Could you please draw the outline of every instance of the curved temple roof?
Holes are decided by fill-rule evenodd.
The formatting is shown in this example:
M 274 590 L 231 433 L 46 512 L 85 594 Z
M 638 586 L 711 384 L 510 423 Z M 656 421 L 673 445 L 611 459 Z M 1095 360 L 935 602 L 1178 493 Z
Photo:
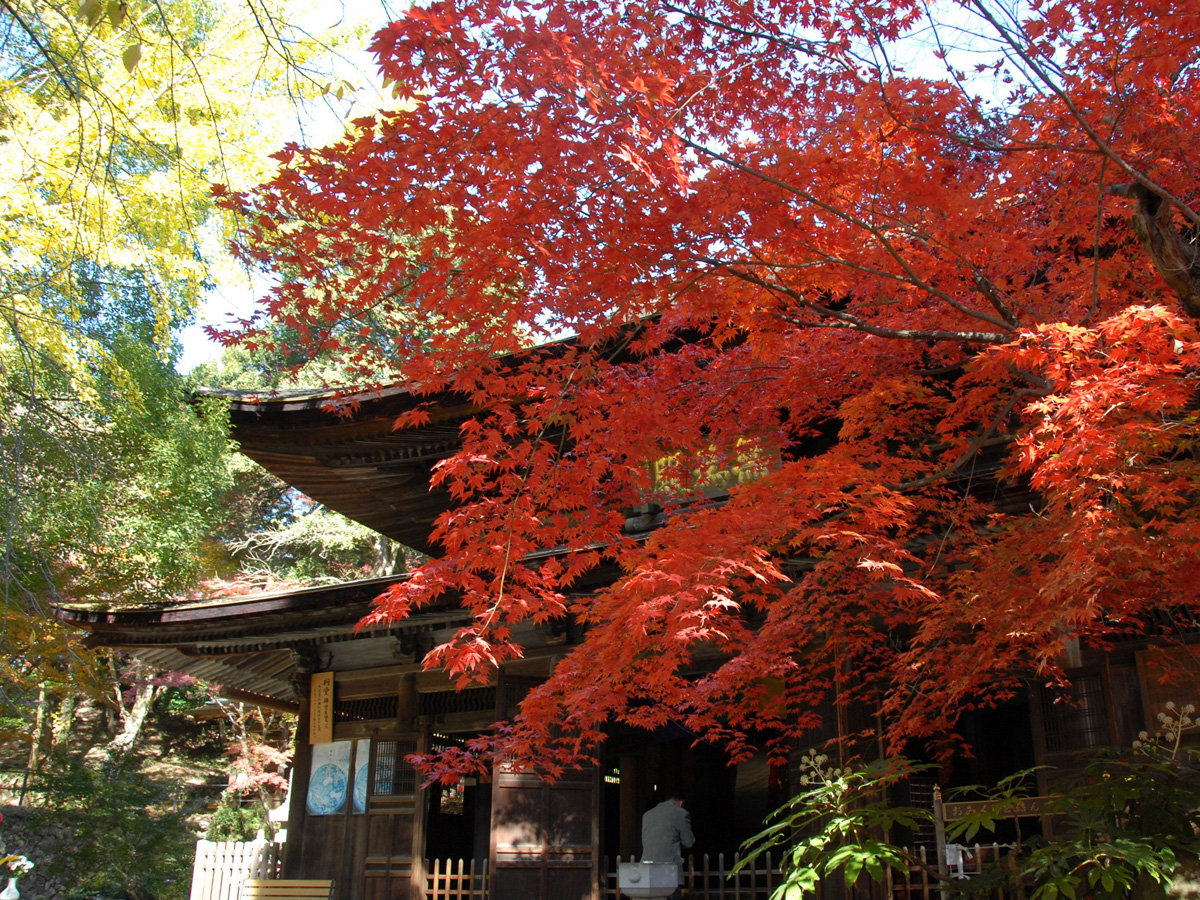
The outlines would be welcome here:
M 296 695 L 291 680 L 296 669 L 311 668 L 319 648 L 356 637 L 356 626 L 370 608 L 373 599 L 406 575 L 277 593 L 165 604 L 152 608 L 110 610 L 79 606 L 59 606 L 55 612 L 60 621 L 89 631 L 88 644 L 128 650 L 141 660 L 167 671 L 184 672 L 223 687 L 225 696 L 287 710 L 297 709 Z M 449 602 L 417 612 L 396 626 L 371 630 L 358 637 L 379 638 L 373 652 L 380 654 L 379 663 L 393 661 L 397 641 L 404 633 L 421 632 L 462 623 L 470 615 Z
M 403 544 L 434 556 L 438 549 L 428 539 L 435 518 L 451 504 L 447 492 L 429 487 L 433 466 L 458 448 L 460 423 L 477 410 L 460 396 L 441 396 L 426 405 L 430 422 L 421 426 L 395 429 L 397 416 L 424 404 L 402 384 L 368 392 L 346 395 L 286 390 L 269 394 L 221 391 L 210 394 L 229 398 L 233 436 L 244 453 L 277 476 L 319 502 Z

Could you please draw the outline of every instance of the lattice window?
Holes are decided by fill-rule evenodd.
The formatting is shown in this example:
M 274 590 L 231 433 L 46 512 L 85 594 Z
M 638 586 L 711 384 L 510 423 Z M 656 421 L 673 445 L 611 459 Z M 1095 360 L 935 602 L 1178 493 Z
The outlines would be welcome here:
M 447 715 L 456 713 L 487 712 L 494 711 L 496 703 L 495 688 L 485 687 L 458 691 L 442 691 L 420 694 L 418 702 L 420 715 Z
M 536 680 L 521 678 L 507 678 L 502 683 L 503 694 L 502 698 L 503 704 L 501 714 L 505 716 L 514 716 L 518 711 L 519 705 L 538 683 Z
M 405 761 L 405 757 L 416 752 L 416 740 L 378 741 L 373 774 L 373 796 L 403 796 L 416 794 L 417 781 L 415 769 Z
M 1054 696 L 1043 692 L 1041 705 L 1046 748 L 1047 752 L 1064 752 L 1090 749 L 1109 744 L 1107 713 L 1102 675 L 1075 676 L 1068 694 L 1056 702 Z
M 398 696 L 394 695 L 350 700 L 336 700 L 334 707 L 334 722 L 385 720 L 394 720 L 398 715 Z
M 932 777 L 912 776 L 908 780 L 909 794 L 908 805 L 919 808 L 933 811 L 936 779 Z M 930 820 L 918 819 L 912 830 L 912 842 L 914 847 L 922 847 L 928 850 L 935 850 L 937 846 L 935 824 Z

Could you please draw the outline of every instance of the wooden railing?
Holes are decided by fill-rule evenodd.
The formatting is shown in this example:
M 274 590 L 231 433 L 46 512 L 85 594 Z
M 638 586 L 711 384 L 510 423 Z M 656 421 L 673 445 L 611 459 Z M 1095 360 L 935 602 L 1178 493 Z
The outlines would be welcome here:
M 262 840 L 248 843 L 199 841 L 190 900 L 239 900 L 239 889 L 246 878 L 279 878 L 281 845 Z M 731 876 L 740 855 L 690 856 L 685 864 L 683 891 L 684 900 L 767 900 L 782 880 L 782 873 L 769 852 Z M 487 860 L 427 860 L 425 864 L 426 879 L 425 900 L 489 900 L 489 870 Z M 929 869 L 916 868 L 908 874 L 890 870 L 883 884 L 871 884 L 870 895 L 889 900 L 943 900 L 936 875 L 936 853 L 919 848 L 914 852 Z M 976 844 L 951 854 L 950 877 L 970 877 L 1011 849 L 1004 844 Z M 601 867 L 601 897 L 605 900 L 620 900 L 617 885 L 617 865 L 621 860 L 604 857 Z M 990 900 L 1006 900 L 1003 892 L 999 892 Z M 821 900 L 820 889 L 813 900 Z
M 685 864 L 683 891 L 684 900 L 767 900 L 782 881 L 782 873 L 770 853 L 765 853 L 735 875 L 730 874 L 741 858 L 736 853 L 727 859 L 725 855 L 690 857 Z M 942 900 L 938 878 L 936 852 L 917 847 L 914 853 L 928 869 L 916 868 L 910 873 L 888 871 L 882 884 L 871 883 L 866 893 L 871 896 L 893 900 Z M 980 873 L 984 867 L 1009 852 L 1010 845 L 992 843 L 963 847 L 961 854 L 951 854 L 956 861 L 949 869 L 949 876 L 966 878 Z M 617 889 L 617 864 L 622 860 L 618 857 L 612 864 L 605 857 L 602 896 L 605 900 L 617 900 L 621 897 Z M 1006 900 L 1003 891 L 997 893 L 989 900 Z M 819 885 L 814 900 L 822 900 Z

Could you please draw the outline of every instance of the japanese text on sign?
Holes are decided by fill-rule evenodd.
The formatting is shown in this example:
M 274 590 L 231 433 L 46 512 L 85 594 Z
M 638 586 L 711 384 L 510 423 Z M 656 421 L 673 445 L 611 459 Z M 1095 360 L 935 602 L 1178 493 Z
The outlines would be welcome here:
M 333 704 L 334 676 L 332 672 L 314 673 L 311 679 L 310 704 L 310 724 L 309 741 L 311 745 L 331 742 L 333 738 Z

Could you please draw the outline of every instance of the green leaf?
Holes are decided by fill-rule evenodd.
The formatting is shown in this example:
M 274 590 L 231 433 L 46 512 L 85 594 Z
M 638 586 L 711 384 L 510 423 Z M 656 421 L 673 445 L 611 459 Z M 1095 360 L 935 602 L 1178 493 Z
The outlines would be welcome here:
M 78 14 L 80 18 L 86 21 L 89 27 L 93 27 L 98 22 L 100 17 L 103 13 L 103 3 L 99 0 L 81 0 L 78 6 Z
M 119 28 L 125 19 L 128 11 L 125 3 L 118 0 L 110 0 L 107 6 L 107 14 L 110 24 L 114 29 Z
M 844 868 L 844 877 L 847 885 L 853 885 L 857 880 L 863 867 L 864 860 L 857 856 L 853 856 L 846 861 Z
M 139 62 L 142 56 L 142 43 L 138 42 L 126 48 L 122 55 L 122 61 L 127 71 L 131 74 Z
M 877 882 L 883 882 L 884 870 L 881 860 L 877 857 L 867 857 L 865 861 L 865 866 L 868 873 L 873 880 Z

